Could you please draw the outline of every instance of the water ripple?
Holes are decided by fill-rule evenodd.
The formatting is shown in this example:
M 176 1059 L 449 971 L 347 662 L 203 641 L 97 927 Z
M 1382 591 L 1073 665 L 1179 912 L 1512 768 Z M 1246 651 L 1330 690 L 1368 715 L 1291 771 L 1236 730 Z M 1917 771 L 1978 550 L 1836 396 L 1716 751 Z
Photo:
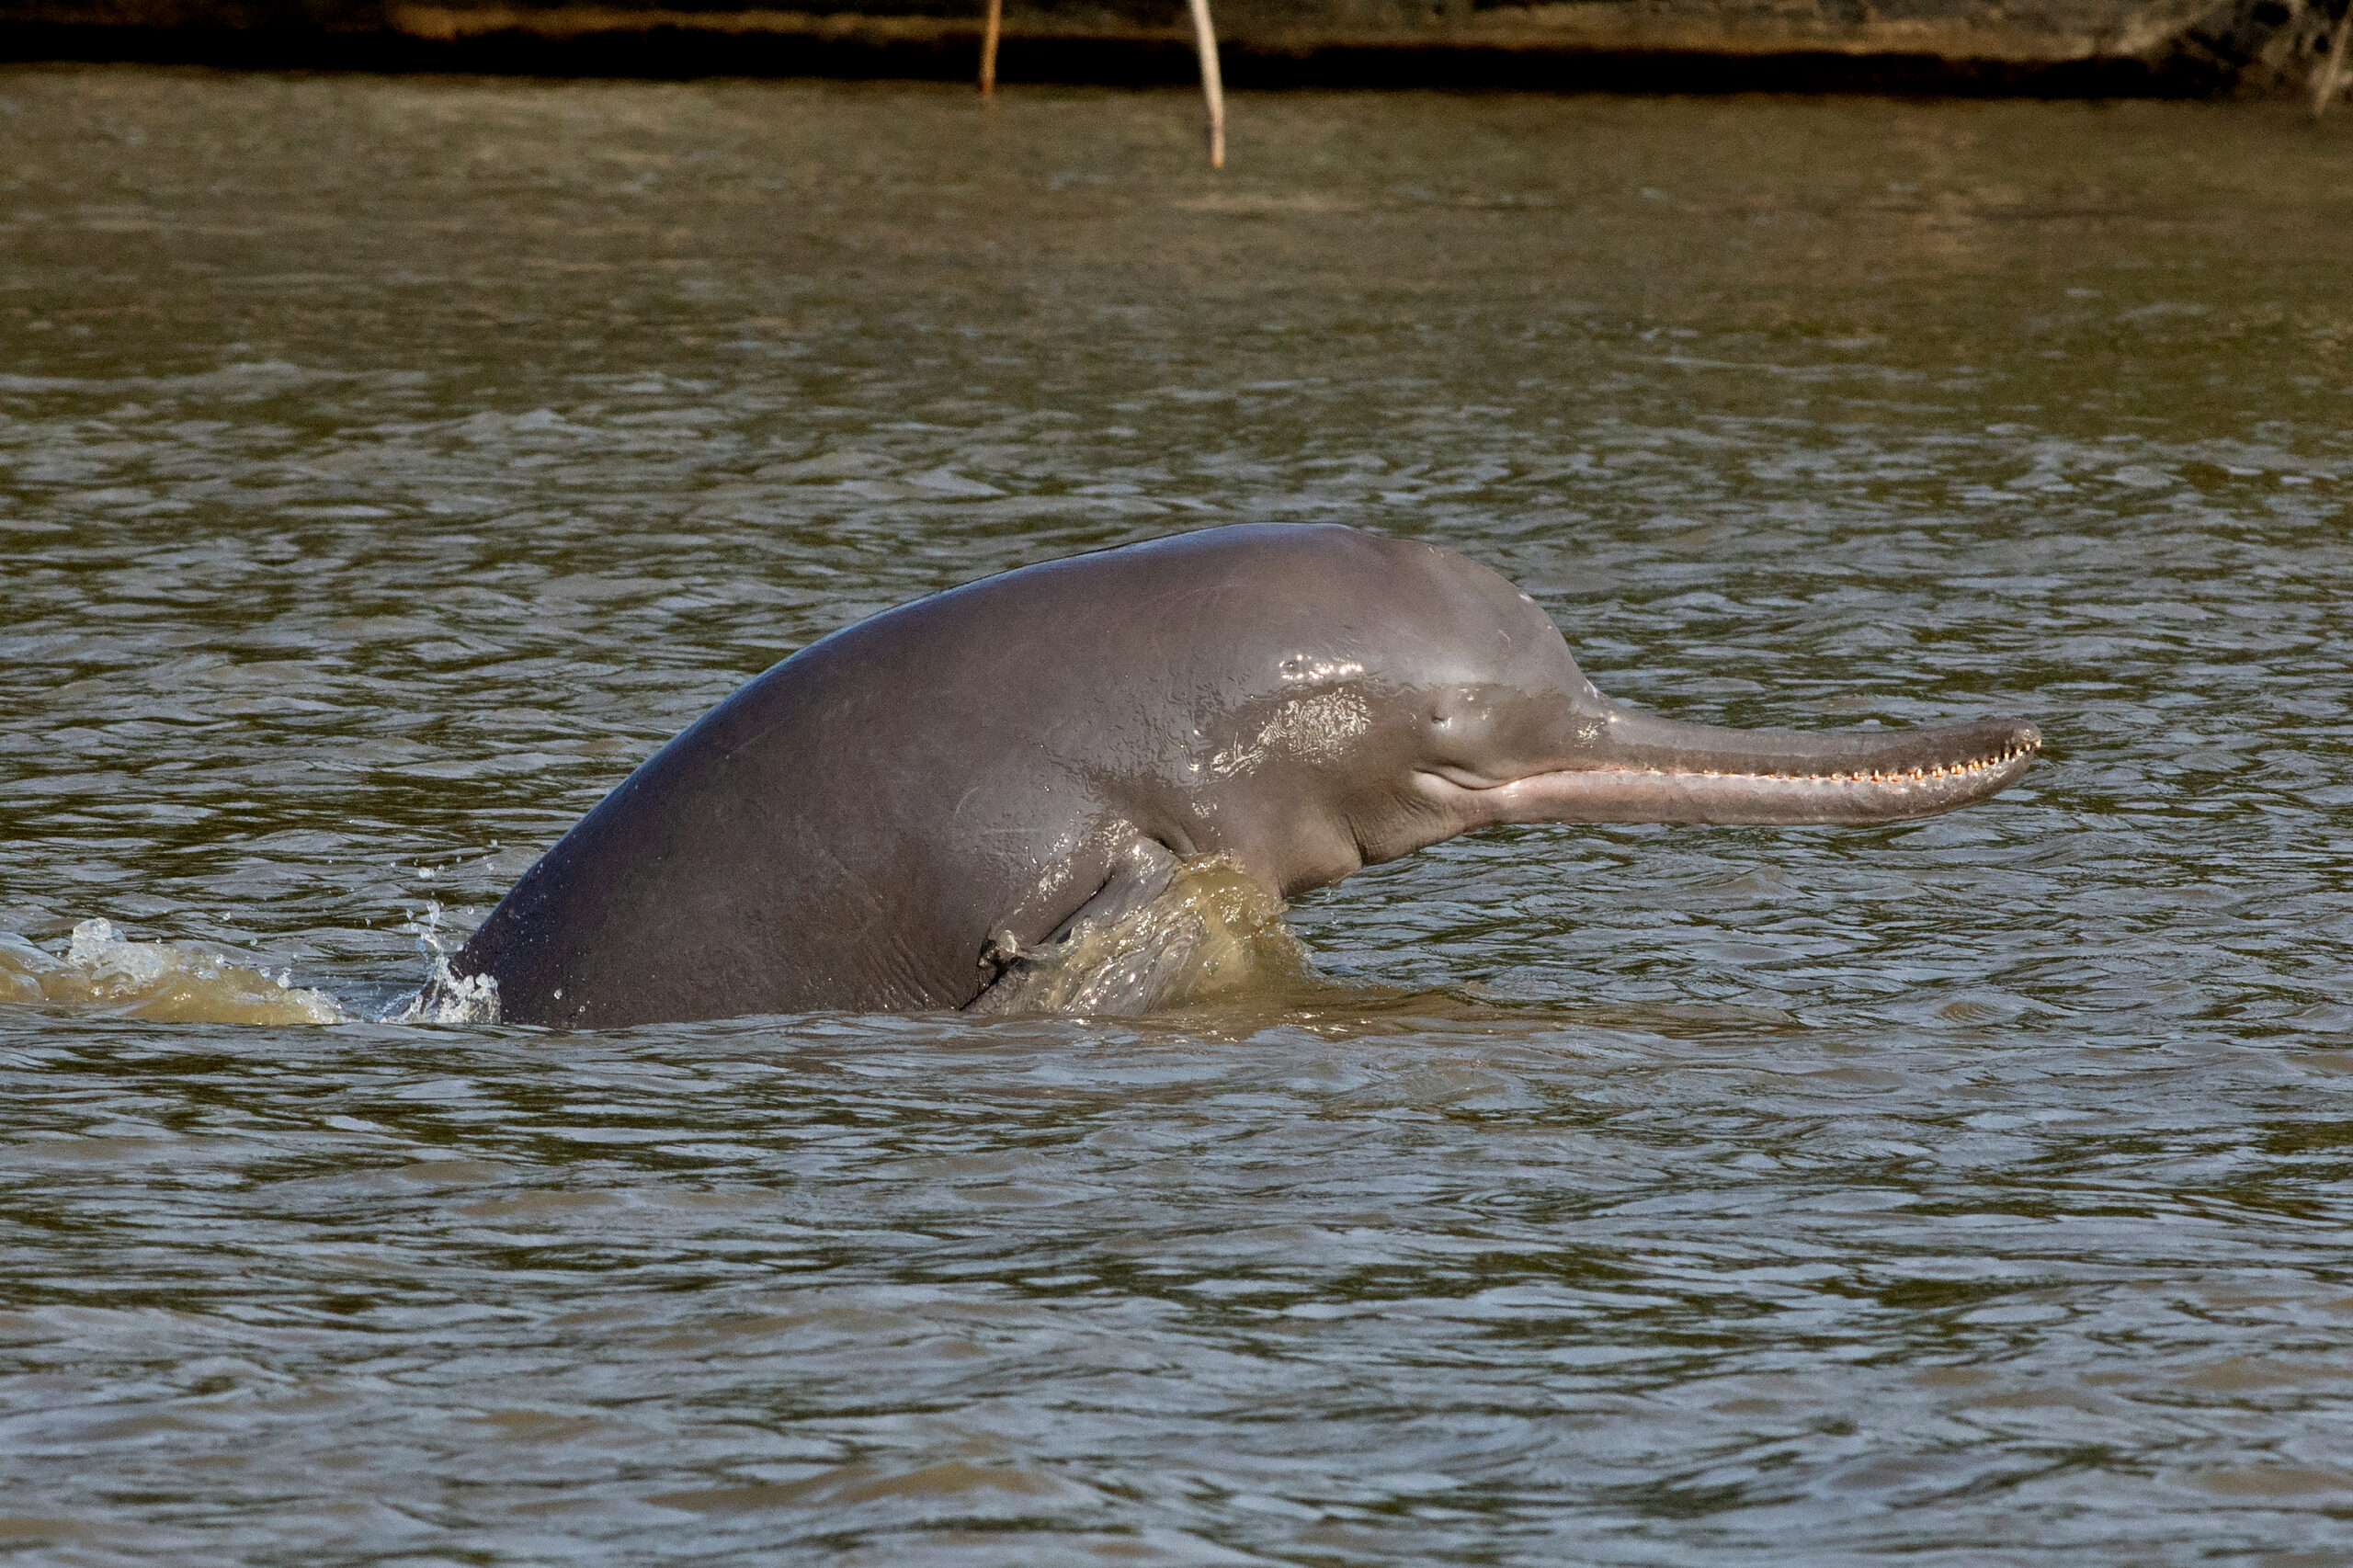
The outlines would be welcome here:
M 755 670 L 856 616 L 1004 566 L 1220 520 L 1340 518 L 1463 548 L 1529 587 L 1606 689 L 1693 720 L 1807 725 L 2027 714 L 2051 740 L 2027 786 L 1972 813 L 1869 830 L 1507 829 L 1369 872 L 1291 912 L 1318 961 L 1358 989 L 1293 1012 L 1097 1022 L 812 1016 L 573 1037 L 505 1028 L 168 1022 L 121 994 L 1 1006 L 0 1536 L 61 1562 L 1703 1562 L 2333 1561 L 2344 1543 L 2348 1278 L 2347 717 L 2347 150 L 2261 108 L 1288 96 L 1241 105 L 1235 166 L 1212 181 L 1170 96 L 813 85 L 431 82 L 60 69 L 1 74 L 0 735 L 6 743 L 0 973 L 76 986 L 153 955 L 371 1019 L 424 978 L 419 929 L 460 930 L 634 761 Z

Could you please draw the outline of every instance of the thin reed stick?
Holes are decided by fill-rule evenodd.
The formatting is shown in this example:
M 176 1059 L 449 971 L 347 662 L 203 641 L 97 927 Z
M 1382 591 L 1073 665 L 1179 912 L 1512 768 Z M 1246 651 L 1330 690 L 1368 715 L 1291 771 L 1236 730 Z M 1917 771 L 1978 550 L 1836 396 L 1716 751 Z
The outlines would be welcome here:
M 998 50 L 1000 40 L 1003 0 L 987 0 L 979 71 L 978 88 L 983 95 L 992 94 L 995 84 Z
M 1212 168 L 1222 168 L 1225 160 L 1224 110 L 1218 50 L 1207 0 L 1189 0 L 1200 67 L 1201 81 L 1209 116 L 1210 161 Z
M 2337 21 L 2326 60 L 2318 74 L 2313 91 L 2313 114 L 2315 120 L 2321 118 L 2336 97 L 2347 53 L 2348 38 L 2353 36 L 2353 3 L 2348 3 L 2346 12 Z

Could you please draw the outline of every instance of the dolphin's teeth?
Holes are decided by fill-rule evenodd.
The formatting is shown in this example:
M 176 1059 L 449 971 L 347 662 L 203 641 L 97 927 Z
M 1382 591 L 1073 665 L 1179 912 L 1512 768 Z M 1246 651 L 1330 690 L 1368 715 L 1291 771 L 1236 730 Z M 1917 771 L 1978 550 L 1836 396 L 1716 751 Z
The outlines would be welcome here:
M 1897 786 L 1949 779 L 1963 780 L 2005 765 L 2034 751 L 2036 746 L 2018 745 L 1982 758 L 1904 768 L 1821 772 L 1728 772 L 1718 768 L 1692 769 L 1652 766 L 1603 770 L 1620 775 L 1664 780 L 1735 780 L 1797 785 L 1865 785 Z

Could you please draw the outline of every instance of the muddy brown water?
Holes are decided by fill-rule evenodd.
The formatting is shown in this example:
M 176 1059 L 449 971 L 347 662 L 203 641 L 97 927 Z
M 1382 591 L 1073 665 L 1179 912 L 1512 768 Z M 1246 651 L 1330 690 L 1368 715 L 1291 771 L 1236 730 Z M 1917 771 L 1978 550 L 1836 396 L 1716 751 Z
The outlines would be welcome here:
M 614 85 L 28 69 L 0 85 L 0 1541 L 57 1563 L 2328 1563 L 2353 1551 L 2353 1032 L 2347 592 L 2353 582 L 2353 129 L 2256 107 L 1245 95 L 1223 176 L 1204 169 L 1188 95 L 780 84 Z M 1446 542 L 1506 571 L 1546 604 L 1605 691 L 1699 721 L 1807 725 L 2024 714 L 2050 737 L 2027 787 L 1953 818 L 1866 830 L 1537 829 L 1465 838 L 1300 902 L 1290 923 L 1361 1004 L 1121 1021 L 813 1016 L 586 1035 L 371 1022 L 426 972 L 415 927 L 461 935 L 535 853 L 663 738 L 767 662 L 860 614 L 1003 566 L 1237 519 L 1338 519 Z

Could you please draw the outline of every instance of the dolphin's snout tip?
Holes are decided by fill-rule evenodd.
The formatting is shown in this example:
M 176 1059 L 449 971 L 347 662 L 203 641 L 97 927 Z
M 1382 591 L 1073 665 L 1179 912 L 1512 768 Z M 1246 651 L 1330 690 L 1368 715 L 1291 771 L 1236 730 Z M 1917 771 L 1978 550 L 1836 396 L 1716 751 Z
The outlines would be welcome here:
M 1974 754 L 1973 764 L 1979 766 L 2005 763 L 2037 753 L 2042 744 L 2043 736 L 2038 725 L 2020 719 L 1990 715 L 1974 722 L 1952 726 L 1946 733 L 1956 740 L 1968 737 L 1962 744 Z

